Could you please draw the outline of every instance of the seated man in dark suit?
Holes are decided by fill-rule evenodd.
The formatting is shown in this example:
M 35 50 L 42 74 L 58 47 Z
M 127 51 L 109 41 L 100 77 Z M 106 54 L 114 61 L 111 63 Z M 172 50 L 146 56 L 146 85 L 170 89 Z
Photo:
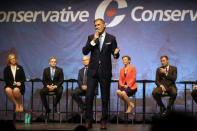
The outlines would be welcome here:
M 86 96 L 87 86 L 87 75 L 88 67 L 90 59 L 89 56 L 84 56 L 83 59 L 83 63 L 84 67 L 83 68 L 79 70 L 78 77 L 78 87 L 74 89 L 71 93 L 72 98 L 76 101 L 79 106 L 81 110 L 80 112 L 84 112 L 85 108 L 86 108 L 86 104 L 83 102 L 81 97 L 79 96 Z M 95 91 L 95 95 L 99 94 L 98 93 L 98 86 Z
M 158 68 L 157 67 L 156 76 L 156 81 L 155 81 L 157 86 L 158 87 L 153 90 L 152 94 L 157 103 L 160 107 L 160 113 L 161 115 L 165 115 L 166 113 L 165 111 L 166 109 L 161 99 L 162 95 L 163 94 L 168 93 L 168 94 L 170 97 L 169 102 L 167 108 L 167 112 L 168 114 L 171 110 L 172 105 L 173 105 L 177 95 L 177 88 L 175 84 L 175 82 L 177 78 L 177 68 L 174 66 L 169 65 L 168 58 L 167 56 L 161 56 L 161 58 L 160 58 L 162 66 Z
M 196 104 L 197 102 L 197 80 L 194 87 L 193 86 L 193 90 L 191 94 L 191 95 L 195 102 Z
M 60 68 L 56 66 L 57 60 L 55 57 L 51 57 L 49 60 L 49 63 L 50 67 L 45 68 L 43 73 L 43 77 L 42 81 L 43 80 L 44 87 L 45 88 L 41 89 L 40 93 L 41 99 L 46 111 L 46 113 L 49 113 L 50 111 L 46 98 L 46 95 L 49 93 L 47 92 L 54 91 L 56 93 L 56 97 L 54 103 L 54 111 L 57 112 L 57 105 L 59 102 L 61 98 L 63 89 L 62 84 L 64 79 L 63 70 Z
M 87 85 L 87 73 L 89 61 L 90 61 L 89 56 L 84 56 L 83 59 L 83 63 L 84 67 L 83 68 L 79 70 L 78 77 L 78 87 L 74 89 L 71 93 L 72 98 L 77 102 L 81 110 L 82 113 L 85 109 L 85 107 L 86 107 L 84 102 L 83 102 L 81 97 L 79 96 L 84 96 L 86 95 Z

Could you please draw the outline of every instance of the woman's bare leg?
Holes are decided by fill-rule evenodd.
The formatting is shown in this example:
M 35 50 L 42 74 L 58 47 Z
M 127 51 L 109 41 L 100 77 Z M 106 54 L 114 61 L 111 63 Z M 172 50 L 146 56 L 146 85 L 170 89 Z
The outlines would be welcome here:
M 14 88 L 13 92 L 14 96 L 19 103 L 19 112 L 23 112 L 23 105 L 22 100 L 22 96 L 20 92 L 20 89 L 18 88 Z

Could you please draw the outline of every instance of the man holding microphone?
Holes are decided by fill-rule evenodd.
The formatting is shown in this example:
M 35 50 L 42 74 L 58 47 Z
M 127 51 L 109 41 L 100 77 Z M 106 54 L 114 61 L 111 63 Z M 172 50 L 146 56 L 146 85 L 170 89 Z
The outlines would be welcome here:
M 111 54 L 116 59 L 120 58 L 119 57 L 119 47 L 117 47 L 117 43 L 115 37 L 105 32 L 106 25 L 103 19 L 96 19 L 95 21 L 94 19 L 94 24 L 96 32 L 95 34 L 89 36 L 86 44 L 83 48 L 82 51 L 84 55 L 91 53 L 90 62 L 88 66 L 87 83 L 86 104 L 87 105 L 86 110 L 86 125 L 85 123 L 86 128 L 92 128 L 92 123 L 93 113 L 92 109 L 93 105 L 94 93 L 96 88 L 98 84 L 99 81 L 101 89 L 102 106 L 102 110 L 101 125 L 101 129 L 106 129 L 107 127 L 106 126 L 108 114 L 108 105 L 110 93 L 110 85 L 112 74 L 112 69 Z

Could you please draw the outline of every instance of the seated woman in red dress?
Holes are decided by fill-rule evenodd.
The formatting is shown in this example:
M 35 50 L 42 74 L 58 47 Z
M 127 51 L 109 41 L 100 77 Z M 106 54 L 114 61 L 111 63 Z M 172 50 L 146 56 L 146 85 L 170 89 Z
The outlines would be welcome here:
M 124 66 L 124 67 L 120 69 L 119 80 L 119 89 L 117 90 L 117 94 L 120 98 L 121 99 L 127 103 L 128 107 L 127 111 L 124 113 L 131 113 L 135 106 L 134 103 L 131 102 L 129 98 L 129 96 L 131 96 L 135 94 L 137 90 L 136 77 L 136 68 L 134 66 L 130 65 L 130 62 L 131 60 L 129 56 L 123 56 L 122 58 Z

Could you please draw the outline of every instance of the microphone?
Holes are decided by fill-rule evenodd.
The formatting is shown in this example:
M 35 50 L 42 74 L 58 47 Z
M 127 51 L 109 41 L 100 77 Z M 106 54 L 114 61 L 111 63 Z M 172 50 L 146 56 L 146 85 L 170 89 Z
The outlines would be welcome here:
M 96 35 L 98 33 L 99 36 L 99 30 L 97 29 L 95 33 Z M 98 41 L 98 37 L 97 39 L 94 41 Z
M 94 33 L 98 33 L 99 35 L 99 30 L 95 30 L 97 31 Z

